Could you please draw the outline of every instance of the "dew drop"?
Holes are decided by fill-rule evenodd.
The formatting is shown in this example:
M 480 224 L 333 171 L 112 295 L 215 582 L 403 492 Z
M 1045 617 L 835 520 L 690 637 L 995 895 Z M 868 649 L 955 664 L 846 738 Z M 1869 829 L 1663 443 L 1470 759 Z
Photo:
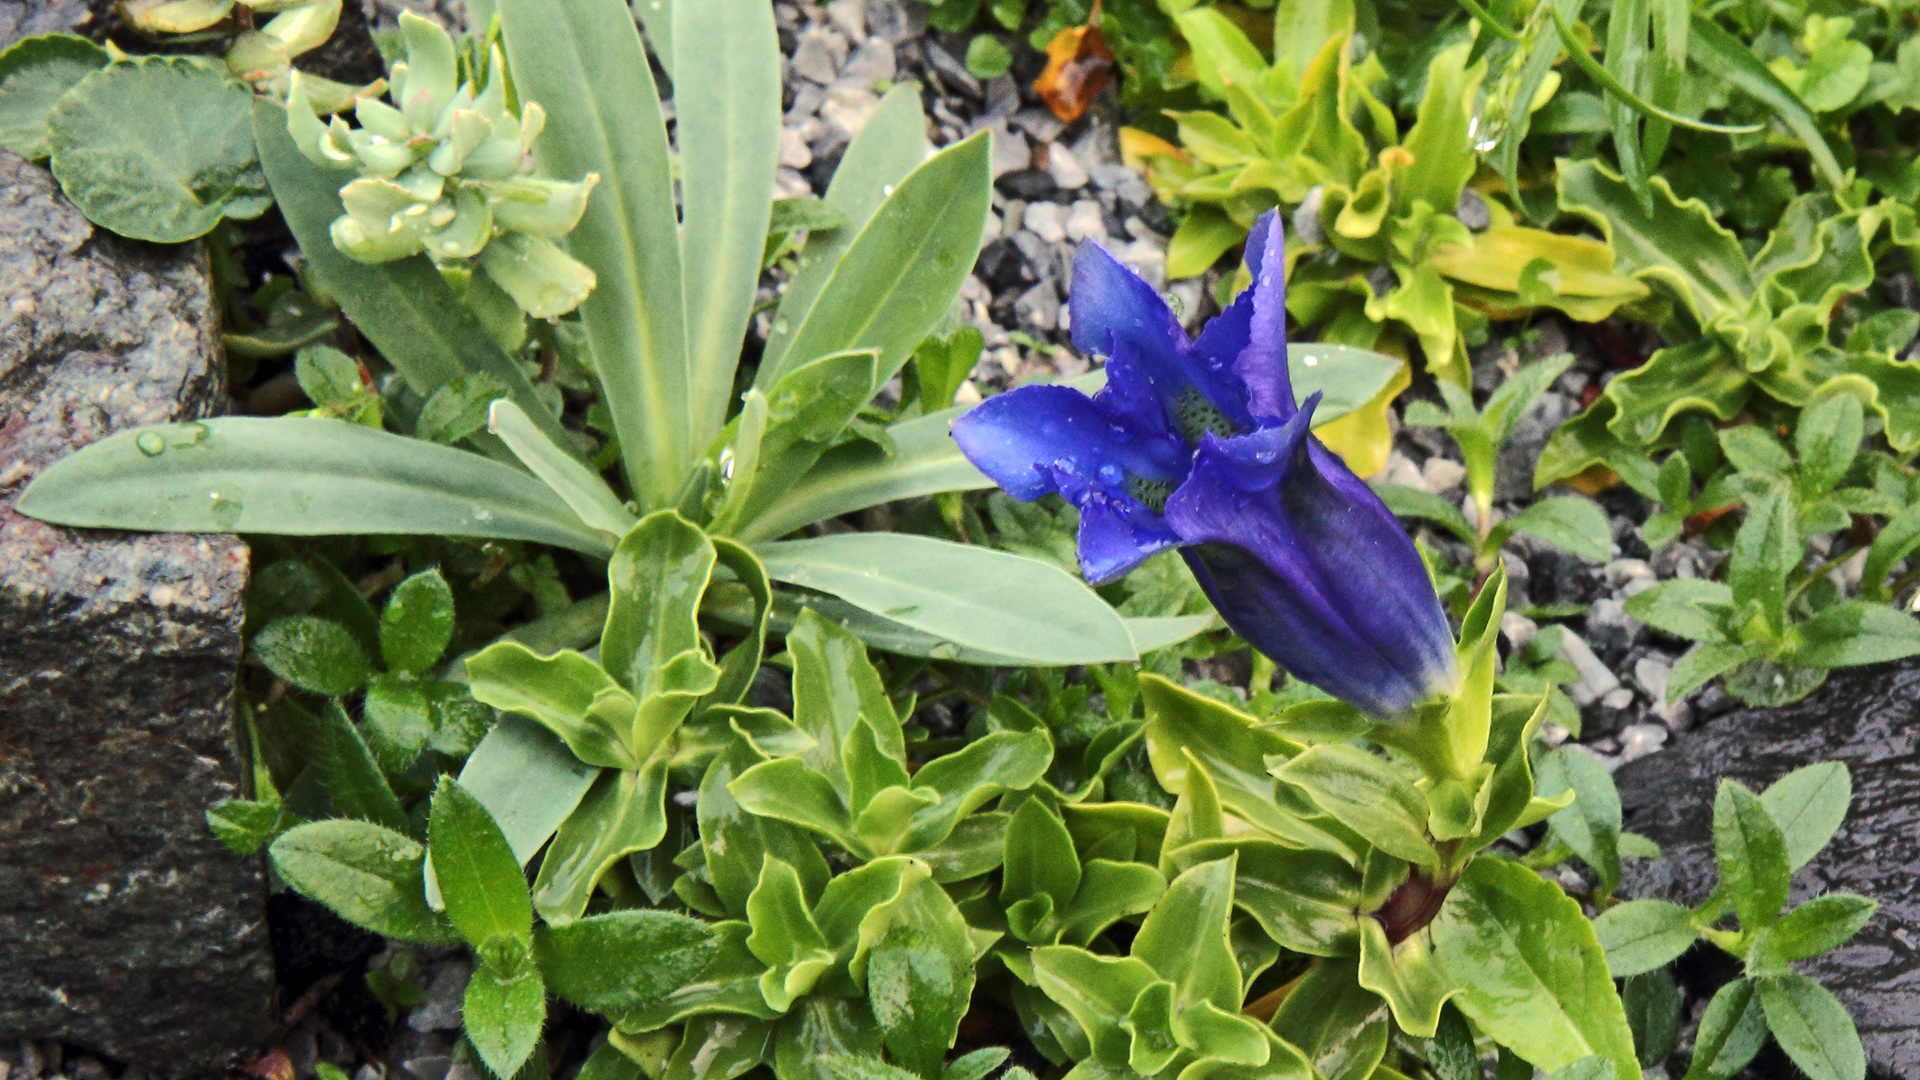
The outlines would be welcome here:
M 218 492 L 209 492 L 210 505 L 209 512 L 215 524 L 222 529 L 231 529 L 238 521 L 243 511 L 242 505 L 239 501 L 222 497 Z
M 199 445 L 207 440 L 211 433 L 210 429 L 203 423 L 193 421 L 179 426 L 179 433 L 184 437 L 184 441 L 174 443 L 175 448 L 185 448 Z
M 941 641 L 937 643 L 928 650 L 930 658 L 940 660 L 950 660 L 955 658 L 960 654 L 957 646 L 950 642 Z
M 1118 485 L 1124 481 L 1124 473 L 1116 464 L 1108 463 L 1100 466 L 1097 473 L 1101 481 L 1110 485 Z
M 1125 444 L 1131 441 L 1134 433 L 1124 424 L 1111 424 L 1109 430 L 1110 438 L 1114 443 Z
M 165 452 L 166 442 L 164 436 L 154 431 L 144 431 L 137 436 L 135 442 L 138 449 L 147 457 L 156 457 Z
M 490 510 L 483 508 L 475 508 L 473 515 L 474 520 L 479 521 L 486 521 L 490 520 L 492 516 Z

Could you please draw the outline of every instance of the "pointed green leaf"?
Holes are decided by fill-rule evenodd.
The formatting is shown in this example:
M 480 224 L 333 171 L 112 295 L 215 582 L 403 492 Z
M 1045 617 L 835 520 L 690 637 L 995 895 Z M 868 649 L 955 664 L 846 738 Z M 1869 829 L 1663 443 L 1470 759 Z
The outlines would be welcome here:
M 604 1013 L 623 1011 L 657 999 L 692 980 L 717 957 L 718 947 L 712 927 L 696 919 L 670 912 L 629 910 L 590 916 L 561 927 L 542 927 L 534 932 L 534 956 L 550 987 L 561 997 L 581 1007 Z
M 1523 1052 L 1540 1068 L 1557 1069 L 1596 1053 L 1613 1062 L 1619 1080 L 1638 1080 L 1640 1071 L 1626 1018 L 1593 929 L 1579 907 L 1556 886 L 1519 864 L 1481 857 L 1469 865 L 1432 927 L 1435 955 L 1461 990 L 1455 1002 L 1493 1040 Z
M 562 925 L 582 916 L 600 879 L 622 858 L 655 847 L 665 834 L 666 762 L 656 756 L 640 772 L 606 769 L 556 833 L 544 856 L 533 888 L 533 902 L 549 925 Z
M 780 52 L 772 6 L 760 0 L 711 0 L 673 5 L 671 37 L 690 62 L 675 65 L 676 127 L 682 197 L 681 266 L 690 375 L 691 447 L 703 448 L 722 427 L 732 395 L 735 370 L 759 280 L 781 138 Z
M 368 822 L 335 819 L 296 826 L 275 840 L 268 850 L 276 872 L 299 892 L 321 903 L 355 925 L 390 938 L 426 944 L 443 944 L 457 940 L 453 927 L 428 907 L 423 893 L 424 848 L 404 835 Z
M 495 938 L 510 938 L 530 945 L 533 913 L 518 860 L 485 807 L 452 778 L 443 776 L 434 794 L 429 827 L 430 853 L 448 916 L 464 938 L 477 947 Z
M 1723 779 L 1714 803 L 1713 827 L 1714 847 L 1722 884 L 1745 931 L 1754 932 L 1773 923 L 1787 900 L 1791 871 L 1784 836 L 1761 799 L 1736 781 Z
M 1767 1023 L 1779 1045 L 1811 1080 L 1861 1080 L 1866 1074 L 1866 1056 L 1853 1021 L 1845 1009 L 1822 985 L 1803 975 L 1788 973 L 1756 979 Z
M 1319 806 L 1377 847 L 1405 860 L 1428 866 L 1437 866 L 1437 858 L 1426 831 L 1429 809 L 1423 793 L 1384 758 L 1348 744 L 1329 744 L 1312 747 L 1277 770 L 1275 775 L 1305 791 Z
M 765 389 L 802 364 L 831 352 L 870 348 L 878 354 L 879 381 L 891 378 L 946 311 L 974 266 L 991 201 L 989 138 L 978 134 L 947 147 L 905 176 L 859 231 L 793 332 L 793 337 L 777 363 L 764 362 L 755 384 Z
M 549 113 L 544 132 L 534 147 L 537 160 L 547 175 L 571 179 L 597 173 L 602 180 L 567 243 L 569 253 L 595 272 L 596 286 L 578 309 L 630 480 L 644 508 L 666 505 L 693 458 L 689 337 L 683 300 L 682 269 L 670 150 L 649 61 L 628 7 L 599 0 L 499 0 L 498 13 L 515 89 L 522 100 L 540 102 Z
M 1850 772 L 1844 762 L 1830 761 L 1802 767 L 1777 780 L 1760 794 L 1760 801 L 1781 829 L 1790 869 L 1796 871 L 1805 865 L 1827 845 L 1843 822 L 1852 797 Z

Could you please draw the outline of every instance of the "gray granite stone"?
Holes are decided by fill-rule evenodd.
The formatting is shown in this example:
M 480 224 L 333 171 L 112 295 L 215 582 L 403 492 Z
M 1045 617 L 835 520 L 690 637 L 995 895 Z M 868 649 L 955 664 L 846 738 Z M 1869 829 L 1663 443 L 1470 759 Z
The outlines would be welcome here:
M 202 1076 L 267 1032 L 273 983 L 260 862 L 234 857 L 209 836 L 203 812 L 220 798 L 238 795 L 243 769 L 231 722 L 249 552 L 232 536 L 142 535 L 59 529 L 14 513 L 13 502 L 33 475 L 73 449 L 134 425 L 212 415 L 227 398 L 205 253 L 198 244 L 164 247 L 134 243 L 95 230 L 61 197 L 47 172 L 0 150 L 0 1044 L 20 1036 L 61 1039 L 162 1075 Z
M 111 0 L 0 0 L 0 49 L 24 37 L 50 33 L 67 32 L 85 33 L 99 29 L 112 5 Z
M 1831 845 L 1794 876 L 1791 905 L 1827 892 L 1850 891 L 1878 900 L 1880 907 L 1866 927 L 1846 945 L 1796 967 L 1829 987 L 1855 1017 L 1875 1075 L 1920 1080 L 1920 660 L 1836 672 L 1809 699 L 1777 710 L 1734 710 L 1690 732 L 1662 752 L 1625 765 L 1616 774 L 1628 828 L 1660 842 L 1666 857 L 1651 862 L 1628 860 L 1622 896 L 1661 897 L 1692 905 L 1702 902 L 1717 881 L 1710 840 L 1713 796 L 1722 777 L 1738 780 L 1757 792 L 1792 770 L 1814 762 L 1838 759 L 1850 768 L 1854 794 L 1851 811 Z

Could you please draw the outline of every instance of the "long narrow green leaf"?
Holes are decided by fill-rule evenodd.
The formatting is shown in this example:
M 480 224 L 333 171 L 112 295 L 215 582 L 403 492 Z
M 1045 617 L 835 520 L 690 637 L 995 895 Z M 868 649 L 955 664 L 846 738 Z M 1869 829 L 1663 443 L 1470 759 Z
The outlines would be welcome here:
M 579 310 L 622 452 L 628 480 L 645 509 L 664 504 L 678 488 L 691 459 L 690 373 L 669 145 L 647 56 L 631 14 L 622 0 L 500 0 L 499 15 L 515 85 L 521 99 L 540 103 L 549 112 L 545 130 L 535 147 L 539 163 L 550 175 L 572 179 L 596 172 L 602 181 L 567 244 L 569 252 L 593 270 L 598 284 Z
M 991 481 L 964 458 L 947 430 L 956 412 L 942 412 L 895 424 L 887 430 L 894 448 L 891 455 L 872 442 L 852 442 L 830 451 L 797 483 L 790 486 L 760 514 L 740 528 L 740 538 L 750 543 L 774 539 L 811 523 L 886 502 L 949 491 L 974 490 L 993 486 Z
M 605 558 L 618 538 L 585 525 L 553 491 L 526 473 L 475 454 L 331 419 L 230 417 L 120 432 L 54 464 L 29 485 L 17 504 L 21 513 L 58 524 L 157 531 L 270 533 L 283 535 L 432 534 L 519 539 L 553 544 Z
M 522 410 L 510 400 L 499 399 L 490 407 L 489 430 L 501 438 L 520 461 L 563 500 L 584 523 L 615 535 L 623 535 L 636 521 L 599 474 L 577 460 L 539 431 Z
M 691 384 L 692 448 L 702 450 L 724 424 L 745 329 L 752 310 L 769 223 L 781 124 L 780 55 L 772 7 L 766 0 L 701 0 L 672 6 L 672 40 L 677 43 L 675 95 L 684 213 L 681 254 Z
M 1137 654 L 1130 634 L 1117 613 L 1079 580 L 1049 564 L 1022 556 L 915 535 L 888 533 L 850 533 L 814 539 L 764 544 L 756 548 L 771 579 L 825 592 L 885 618 L 939 638 L 942 642 L 1012 657 L 1029 664 L 1056 665 L 1132 660 Z
M 914 170 L 886 199 L 841 258 L 777 365 L 762 364 L 763 388 L 807 361 L 830 352 L 870 348 L 879 353 L 879 380 L 890 378 L 948 309 L 974 265 L 991 204 L 990 133 L 983 132 L 946 148 Z
M 1760 130 L 1759 125 L 1718 125 L 1676 114 L 1645 101 L 1624 85 L 1590 56 L 1574 35 L 1567 21 L 1554 6 L 1547 9 L 1554 22 L 1564 45 L 1577 66 L 1605 88 L 1610 94 L 1647 116 L 1660 118 L 1675 125 L 1707 132 L 1731 134 L 1747 134 Z
M 254 133 L 258 151 L 278 206 L 300 246 L 310 274 L 336 301 L 360 331 L 396 369 L 414 392 L 425 398 L 455 377 L 484 371 L 508 387 L 508 395 L 549 438 L 565 439 L 564 430 L 535 392 L 525 373 L 497 344 L 424 255 L 379 265 L 365 265 L 349 258 L 332 245 L 330 224 L 345 212 L 337 192 L 354 174 L 321 170 L 299 152 L 288 133 L 285 107 L 262 97 L 254 104 Z
M 908 84 L 891 89 L 846 150 L 823 199 L 846 216 L 849 224 L 831 232 L 812 234 L 797 259 L 797 266 L 776 310 L 755 383 L 764 390 L 771 387 L 796 330 L 803 324 L 844 254 L 892 190 L 926 159 L 930 151 L 925 135 L 926 125 L 917 90 Z
M 1706 16 L 1694 15 L 1687 43 L 1688 56 L 1709 74 L 1735 87 L 1771 108 L 1805 144 L 1818 170 L 1835 193 L 1844 193 L 1848 190 L 1847 178 L 1820 131 L 1814 113 L 1749 48 Z

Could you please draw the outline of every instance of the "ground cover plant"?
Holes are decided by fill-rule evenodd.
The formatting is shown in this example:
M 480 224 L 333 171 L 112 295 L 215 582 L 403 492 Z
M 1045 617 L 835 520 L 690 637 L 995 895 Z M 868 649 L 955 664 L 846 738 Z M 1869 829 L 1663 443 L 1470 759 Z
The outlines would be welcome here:
M 918 86 L 887 86 L 817 197 L 775 198 L 783 107 L 776 19 L 765 0 L 646 3 L 514 0 L 471 5 L 465 34 L 409 13 L 386 41 L 387 77 L 355 86 L 294 68 L 330 35 L 340 5 L 177 1 L 132 9 L 141 30 L 200 36 L 223 57 L 135 56 L 68 34 L 27 39 L 0 54 L 0 144 L 48 166 L 94 223 L 137 239 L 212 245 L 274 208 L 300 254 L 226 329 L 236 361 L 287 363 L 310 408 L 121 431 L 46 469 L 19 499 L 20 512 L 65 525 L 250 534 L 261 555 L 249 603 L 251 793 L 213 809 L 209 827 L 283 886 L 400 945 L 459 949 L 473 961 L 457 1056 L 485 1076 L 540 1080 L 559 1003 L 598 1025 L 588 1078 L 1462 1080 L 1483 1075 L 1632 1080 L 1655 1066 L 1726 1080 L 1773 1042 L 1812 1080 L 1862 1080 L 1867 1061 L 1846 1009 L 1792 965 L 1842 945 L 1874 915 L 1869 898 L 1829 893 L 1787 910 L 1789 882 L 1841 828 L 1852 793 L 1844 766 L 1814 762 L 1758 793 L 1728 782 L 1712 802 L 1719 885 L 1698 908 L 1619 896 L 1623 860 L 1661 854 L 1628 831 L 1607 769 L 1547 730 L 1580 728 L 1558 627 L 1517 646 L 1508 619 L 1508 548 L 1530 543 L 1604 563 L 1617 540 L 1595 495 L 1620 487 L 1652 503 L 1645 544 L 1695 537 L 1727 551 L 1716 571 L 1640 590 L 1626 610 L 1655 631 L 1694 643 L 1663 688 L 1675 702 L 1713 681 L 1755 705 L 1804 698 L 1835 668 L 1920 655 L 1915 315 L 1883 287 L 1914 266 L 1920 52 L 1900 4 L 1814 13 L 1654 4 L 1038 3 L 942 1 L 925 12 L 982 80 L 1008 76 L 1018 36 L 1049 55 L 1038 90 L 1063 120 L 1117 75 L 1124 151 L 1177 218 L 1165 269 L 1208 286 L 1189 313 L 1096 241 L 1075 253 L 1066 334 L 1096 372 L 965 401 L 983 338 L 956 313 L 998 207 L 989 132 L 932 144 Z M 1472 350 L 1543 318 L 1647 327 L 1661 345 L 1603 383 L 1538 453 L 1535 500 L 1501 518 L 1495 473 L 1518 424 L 1571 364 L 1551 355 L 1479 387 Z M 1465 504 L 1382 477 L 1396 425 L 1442 432 L 1463 461 Z M 1702 942 L 1739 968 L 1690 1027 L 1669 964 Z M 1231 687 L 1194 672 L 1239 655 L 1252 676 Z M 390 569 L 355 581 L 340 566 L 371 551 Z M 128 135 L 162 97 L 166 124 Z

